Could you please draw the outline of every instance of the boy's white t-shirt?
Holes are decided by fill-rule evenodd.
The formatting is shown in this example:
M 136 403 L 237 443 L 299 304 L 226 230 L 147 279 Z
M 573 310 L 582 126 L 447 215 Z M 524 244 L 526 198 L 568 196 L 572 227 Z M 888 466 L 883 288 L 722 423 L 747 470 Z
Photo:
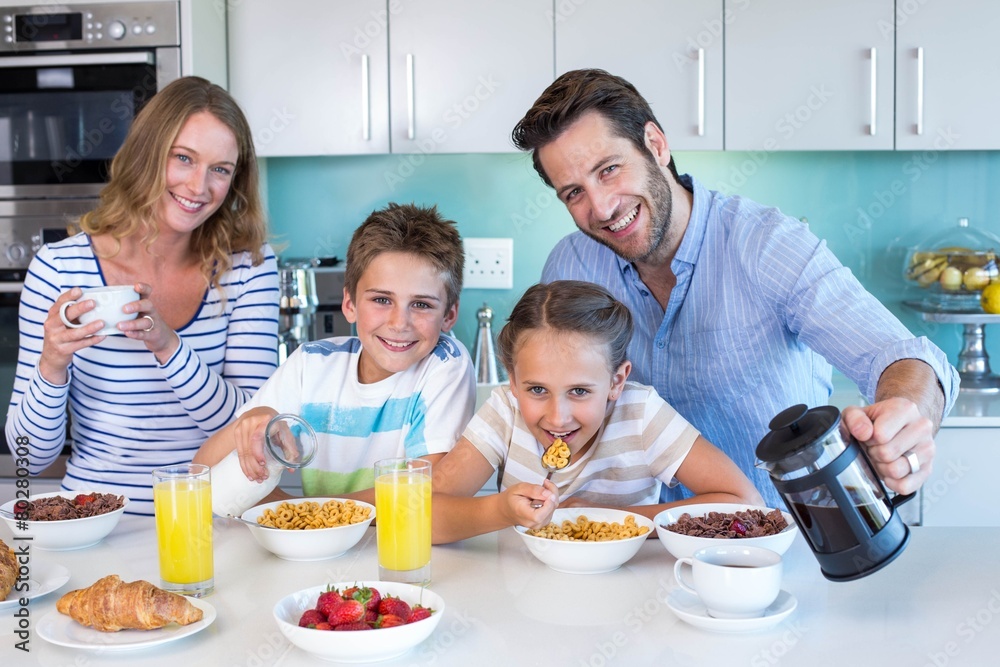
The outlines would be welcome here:
M 593 445 L 580 460 L 553 474 L 551 481 L 557 486 L 560 498 L 572 496 L 597 505 L 624 507 L 658 503 L 661 484 L 670 483 L 700 433 L 657 394 L 653 387 L 627 381 L 621 396 L 610 405 Z M 471 420 L 463 435 L 495 467 L 504 466 L 501 490 L 521 482 L 541 484 L 547 473 L 539 462 L 544 448 L 528 430 L 516 401 L 508 386 L 495 388 L 490 397 Z
M 303 493 L 308 496 L 338 495 L 372 487 L 374 483 L 373 463 L 383 458 L 414 457 L 451 451 L 473 413 L 475 402 L 475 378 L 470 355 L 457 339 L 443 334 L 429 355 L 410 368 L 376 383 L 362 384 L 358 381 L 358 363 L 362 347 L 358 337 L 337 337 L 306 343 L 295 350 L 244 407 L 240 414 L 255 407 L 264 406 L 303 417 L 317 432 L 318 448 L 316 458 L 302 473 Z

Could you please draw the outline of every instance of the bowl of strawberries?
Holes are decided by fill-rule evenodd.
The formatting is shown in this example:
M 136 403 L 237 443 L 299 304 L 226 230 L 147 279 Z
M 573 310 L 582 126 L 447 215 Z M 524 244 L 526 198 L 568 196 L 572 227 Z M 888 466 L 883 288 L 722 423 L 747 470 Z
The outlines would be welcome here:
M 362 581 L 320 585 L 295 592 L 283 598 L 275 605 L 273 614 L 282 634 L 298 648 L 320 659 L 344 662 L 369 662 L 389 659 L 400 656 L 419 644 L 431 635 L 442 617 L 445 607 L 444 600 L 431 590 L 410 584 L 378 581 Z
M 24 499 L 14 499 L 0 506 L 0 514 L 14 535 L 31 537 L 32 548 L 55 551 L 81 549 L 95 545 L 105 538 L 117 525 L 129 501 L 127 497 L 93 491 L 61 491 L 34 495 Z

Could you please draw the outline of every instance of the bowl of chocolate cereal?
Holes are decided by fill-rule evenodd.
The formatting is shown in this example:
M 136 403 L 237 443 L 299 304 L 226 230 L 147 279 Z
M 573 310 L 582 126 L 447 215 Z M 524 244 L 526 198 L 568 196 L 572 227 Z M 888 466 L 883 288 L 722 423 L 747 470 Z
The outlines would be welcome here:
M 654 517 L 655 528 L 662 545 L 676 558 L 691 557 L 695 551 L 705 547 L 719 545 L 718 540 L 738 540 L 741 545 L 764 547 L 781 555 L 787 551 L 799 530 L 790 513 L 776 509 L 738 504 L 716 503 L 677 506 L 662 511 Z
M 55 551 L 81 549 L 98 544 L 116 527 L 129 502 L 126 496 L 97 492 L 60 491 L 30 496 L 26 499 L 11 500 L 0 507 L 0 515 L 15 536 L 31 537 L 32 548 Z
M 652 532 L 654 523 L 645 516 L 626 511 L 606 508 L 566 508 L 555 510 L 551 522 L 544 527 L 537 529 L 528 529 L 522 526 L 514 527 L 534 556 L 554 570 L 572 574 L 593 574 L 613 571 L 632 558 Z
M 344 554 L 361 540 L 375 516 L 375 508 L 371 504 L 355 500 L 332 498 L 311 498 L 271 502 L 256 506 L 243 513 L 240 518 L 247 524 L 253 536 L 260 545 L 282 559 L 293 561 L 316 561 L 334 558 Z

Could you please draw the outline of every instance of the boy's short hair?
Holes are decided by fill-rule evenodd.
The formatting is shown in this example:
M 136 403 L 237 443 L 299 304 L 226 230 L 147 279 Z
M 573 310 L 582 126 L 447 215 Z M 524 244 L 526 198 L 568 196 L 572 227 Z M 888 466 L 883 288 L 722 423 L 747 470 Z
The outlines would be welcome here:
M 462 287 L 465 255 L 463 245 L 455 221 L 443 219 L 435 206 L 423 207 L 412 204 L 389 203 L 385 208 L 373 211 L 363 223 L 355 230 L 347 251 L 345 275 L 345 286 L 353 300 L 356 296 L 356 290 L 361 277 L 373 260 L 381 254 L 389 252 L 403 252 L 416 255 L 429 261 L 444 274 L 444 283 L 449 307 L 457 303 Z

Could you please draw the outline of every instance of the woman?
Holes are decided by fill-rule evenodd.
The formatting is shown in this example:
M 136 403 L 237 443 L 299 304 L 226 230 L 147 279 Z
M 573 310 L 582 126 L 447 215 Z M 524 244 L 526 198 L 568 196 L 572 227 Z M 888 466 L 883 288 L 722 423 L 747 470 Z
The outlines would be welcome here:
M 65 490 L 98 491 L 128 495 L 131 513 L 152 515 L 151 469 L 159 466 L 190 461 L 204 440 L 229 422 L 237 410 L 277 367 L 278 277 L 275 256 L 265 240 L 266 226 L 258 192 L 258 171 L 249 127 L 235 100 L 221 88 L 199 77 L 177 79 L 156 95 L 138 115 L 111 166 L 110 180 L 96 209 L 81 218 L 79 234 L 41 248 L 29 266 L 20 303 L 20 347 L 17 373 L 6 429 L 7 442 L 28 438 L 30 473 L 36 474 L 52 463 L 65 445 L 68 406 L 73 447 L 62 486 Z M 132 284 L 141 297 L 122 308 L 137 318 L 116 325 L 123 335 L 100 336 L 101 319 L 77 328 L 66 327 L 58 314 L 63 303 L 81 298 L 81 288 Z M 93 300 L 84 299 L 65 309 L 71 321 L 94 308 Z

